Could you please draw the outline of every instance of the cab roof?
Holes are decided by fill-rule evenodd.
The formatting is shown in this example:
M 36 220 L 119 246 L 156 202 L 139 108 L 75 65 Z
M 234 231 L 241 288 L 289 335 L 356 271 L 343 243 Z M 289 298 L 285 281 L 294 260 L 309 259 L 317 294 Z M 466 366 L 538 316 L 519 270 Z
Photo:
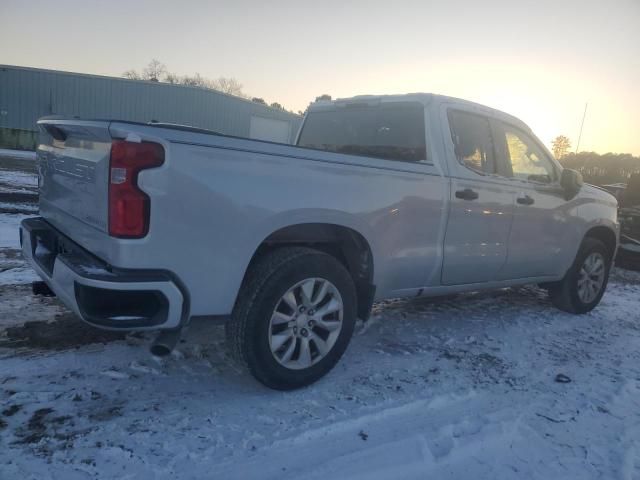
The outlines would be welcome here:
M 530 132 L 531 130 L 523 121 L 514 116 L 502 111 L 474 102 L 458 98 L 430 93 L 419 93 L 383 95 L 362 95 L 346 98 L 340 98 L 333 100 L 320 100 L 312 103 L 309 107 L 309 111 L 328 110 L 343 106 L 360 104 L 373 106 L 382 103 L 413 102 L 423 103 L 425 106 L 429 104 L 436 104 L 438 105 L 447 104 L 453 107 L 468 110 L 480 114 L 488 115 L 510 123 L 521 128 L 526 131 Z

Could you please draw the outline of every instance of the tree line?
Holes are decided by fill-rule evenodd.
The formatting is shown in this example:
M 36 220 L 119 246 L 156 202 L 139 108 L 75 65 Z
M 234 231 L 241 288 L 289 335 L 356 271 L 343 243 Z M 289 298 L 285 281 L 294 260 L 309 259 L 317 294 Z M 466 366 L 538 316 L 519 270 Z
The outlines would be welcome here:
M 603 185 L 615 183 L 627 183 L 630 175 L 640 173 L 640 157 L 636 157 L 629 154 L 618 154 L 614 153 L 598 154 L 594 152 L 582 152 L 578 153 L 569 153 L 560 159 L 561 164 L 565 167 L 577 170 L 582 174 L 585 181 L 592 184 L 599 185 Z
M 561 163 L 564 167 L 576 170 L 580 172 L 586 182 L 597 185 L 603 185 L 617 183 L 627 183 L 631 175 L 640 173 L 640 157 L 636 157 L 630 154 L 624 154 L 612 153 L 600 154 L 593 152 L 584 152 L 574 153 L 570 152 L 571 146 L 569 139 L 565 136 L 561 135 L 552 140 L 552 150 L 555 156 Z
M 152 59 L 146 67 L 140 71 L 133 69 L 125 71 L 121 76 L 133 80 L 141 80 L 189 86 L 213 90 L 247 99 L 260 104 L 287 111 L 280 103 L 276 102 L 268 103 L 262 98 L 249 96 L 243 90 L 243 86 L 237 79 L 230 77 L 219 77 L 215 79 L 210 79 L 202 76 L 198 73 L 191 75 L 180 75 L 170 72 L 165 64 L 156 59 Z

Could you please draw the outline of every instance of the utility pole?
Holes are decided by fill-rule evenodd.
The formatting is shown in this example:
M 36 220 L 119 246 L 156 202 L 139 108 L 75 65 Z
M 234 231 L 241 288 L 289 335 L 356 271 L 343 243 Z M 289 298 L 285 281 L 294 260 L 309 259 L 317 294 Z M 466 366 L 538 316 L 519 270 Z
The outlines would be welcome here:
M 580 129 L 575 152 L 577 154 L 583 130 L 584 123 L 585 121 L 588 103 L 589 102 L 586 102 Z

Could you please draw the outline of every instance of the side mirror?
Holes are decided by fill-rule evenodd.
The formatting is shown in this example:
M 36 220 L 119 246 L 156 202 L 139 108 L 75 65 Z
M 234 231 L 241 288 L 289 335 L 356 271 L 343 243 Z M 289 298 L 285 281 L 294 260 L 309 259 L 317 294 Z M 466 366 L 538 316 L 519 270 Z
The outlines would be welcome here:
M 566 200 L 569 200 L 576 196 L 580 190 L 584 182 L 581 173 L 575 170 L 569 169 L 563 169 L 561 175 L 560 182 L 561 186 L 565 192 L 565 196 Z

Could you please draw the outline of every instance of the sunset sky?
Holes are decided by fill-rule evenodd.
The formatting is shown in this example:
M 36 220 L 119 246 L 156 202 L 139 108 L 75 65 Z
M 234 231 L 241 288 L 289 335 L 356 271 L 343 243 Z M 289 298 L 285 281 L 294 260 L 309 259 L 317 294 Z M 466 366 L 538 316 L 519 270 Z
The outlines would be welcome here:
M 198 73 L 209 78 L 225 76 L 238 78 L 249 95 L 262 97 L 269 103 L 276 101 L 295 111 L 302 109 L 317 96 L 326 92 L 335 98 L 364 94 L 432 92 L 470 99 L 512 113 L 528 123 L 547 145 L 559 133 L 568 136 L 575 147 L 585 102 L 589 102 L 580 150 L 640 154 L 640 0 L 549 0 L 525 1 L 507 0 L 333 1 L 182 1 L 0 0 L 0 63 L 117 76 L 130 68 L 141 69 L 155 57 L 179 75 Z

